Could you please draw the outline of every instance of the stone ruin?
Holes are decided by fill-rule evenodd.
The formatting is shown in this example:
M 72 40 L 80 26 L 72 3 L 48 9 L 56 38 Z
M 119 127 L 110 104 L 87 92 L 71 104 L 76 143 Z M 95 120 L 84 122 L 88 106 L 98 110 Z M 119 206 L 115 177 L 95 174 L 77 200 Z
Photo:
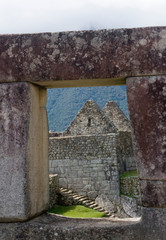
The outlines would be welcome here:
M 60 187 L 69 189 L 81 195 L 93 200 L 110 213 L 117 211 L 117 207 L 120 206 L 120 188 L 119 177 L 123 172 L 137 169 L 133 152 L 130 123 L 126 116 L 123 113 L 115 102 L 108 102 L 102 110 L 100 108 L 93 100 L 88 100 L 84 105 L 65 131 L 58 137 L 49 137 L 49 170 L 51 174 L 58 174 Z M 53 132 L 51 132 L 51 136 L 53 136 Z
M 37 240 L 45 239 L 49 240 L 74 239 L 112 239 L 135 240 L 139 239 L 152 240 L 164 240 L 166 233 L 166 174 L 165 170 L 166 144 L 165 108 L 166 104 L 166 27 L 152 27 L 148 28 L 126 29 L 70 32 L 10 35 L 0 35 L 0 127 L 1 131 L 0 140 L 0 223 L 0 236 L 2 240 L 29 239 Z M 141 193 L 142 217 L 133 219 L 72 219 L 60 217 L 46 213 L 49 201 L 48 190 L 48 126 L 45 106 L 46 102 L 46 88 L 93 86 L 110 86 L 116 84 L 126 84 L 128 101 L 136 159 L 138 168 Z

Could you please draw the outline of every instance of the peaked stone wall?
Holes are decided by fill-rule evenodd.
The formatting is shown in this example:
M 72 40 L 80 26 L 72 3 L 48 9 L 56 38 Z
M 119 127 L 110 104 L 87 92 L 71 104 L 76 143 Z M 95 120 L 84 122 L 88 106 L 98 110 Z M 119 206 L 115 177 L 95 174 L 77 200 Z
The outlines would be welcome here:
M 65 130 L 63 135 L 69 135 L 67 136 L 78 135 L 84 135 L 97 134 L 101 134 L 112 133 L 117 131 L 115 126 L 111 120 L 107 118 L 103 112 L 97 104 L 97 103 L 92 100 L 88 100 L 81 109 L 69 126 L 66 130 Z
M 116 133 L 111 134 L 89 135 L 84 136 L 68 137 L 62 137 L 50 138 L 49 151 L 49 155 L 50 173 L 58 174 L 59 178 L 59 182 L 60 186 L 65 188 L 72 189 L 73 191 L 85 196 L 88 196 L 90 199 L 103 198 L 103 197 L 112 202 L 117 203 L 119 199 L 119 175 L 117 158 L 116 151 Z M 113 206 L 111 207 L 115 210 Z
M 117 102 L 113 102 L 109 101 L 105 106 L 103 109 L 104 114 L 110 119 L 112 120 L 115 126 L 118 130 L 119 131 L 124 131 L 131 132 L 130 122 L 128 118 L 125 116 L 123 112 L 116 103 Z

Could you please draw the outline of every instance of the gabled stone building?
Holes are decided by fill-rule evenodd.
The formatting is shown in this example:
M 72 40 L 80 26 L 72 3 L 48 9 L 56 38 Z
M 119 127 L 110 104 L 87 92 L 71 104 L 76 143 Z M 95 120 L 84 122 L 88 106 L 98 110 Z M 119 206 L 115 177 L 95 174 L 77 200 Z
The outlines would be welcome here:
M 117 129 L 114 124 L 111 118 L 110 120 L 106 115 L 100 108 L 95 101 L 91 100 L 88 100 L 83 106 L 74 119 L 70 124 L 63 134 L 65 136 L 85 135 L 98 134 L 102 134 L 113 133 L 117 132 Z
M 50 173 L 58 173 L 60 186 L 66 188 L 70 189 L 80 194 L 96 200 L 96 202 L 103 206 L 107 211 L 115 211 L 116 207 L 119 203 L 120 200 L 119 175 L 125 171 L 129 171 L 136 168 L 132 145 L 130 125 L 129 121 L 118 107 L 116 103 L 112 102 L 107 103 L 103 110 L 92 100 L 88 100 L 81 109 L 65 131 L 60 137 L 50 137 L 49 155 Z

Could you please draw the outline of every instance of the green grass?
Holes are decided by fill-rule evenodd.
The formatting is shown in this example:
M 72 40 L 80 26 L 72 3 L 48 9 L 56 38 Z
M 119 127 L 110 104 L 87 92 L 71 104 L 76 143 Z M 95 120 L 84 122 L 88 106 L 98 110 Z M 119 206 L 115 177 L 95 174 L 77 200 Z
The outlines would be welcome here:
M 133 170 L 133 171 L 123 173 L 120 177 L 121 178 L 131 177 L 134 176 L 138 176 L 137 170 Z
M 57 205 L 48 211 L 51 213 L 59 214 L 67 217 L 80 218 L 98 218 L 105 217 L 107 216 L 103 213 L 97 211 L 93 209 L 88 208 L 80 205 L 70 206 L 63 206 Z
M 136 199 L 138 199 L 140 198 L 132 195 L 121 193 L 120 192 L 120 196 L 125 196 Z

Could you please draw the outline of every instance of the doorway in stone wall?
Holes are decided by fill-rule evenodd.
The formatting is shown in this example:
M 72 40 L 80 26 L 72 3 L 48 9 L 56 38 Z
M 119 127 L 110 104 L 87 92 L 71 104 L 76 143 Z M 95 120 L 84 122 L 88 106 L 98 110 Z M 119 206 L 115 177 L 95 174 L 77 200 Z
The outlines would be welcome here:
M 100 87 L 72 88 L 58 89 L 48 89 L 47 98 L 47 106 L 50 135 L 49 158 L 49 170 L 51 174 L 58 174 L 60 186 L 73 192 L 78 193 L 82 196 L 88 196 L 88 198 L 96 200 L 96 202 L 108 211 L 115 212 L 119 211 L 117 216 L 128 216 L 135 217 L 139 214 L 131 208 L 134 206 L 138 210 L 137 205 L 139 197 L 139 186 L 134 155 L 132 146 L 131 131 L 128 121 L 129 117 L 126 92 L 126 87 L 124 86 Z M 116 131 L 110 132 L 101 132 L 90 135 L 85 132 L 82 136 L 76 133 L 73 135 L 72 130 L 66 134 L 66 129 L 78 124 L 80 130 L 80 123 L 82 115 L 79 117 L 75 117 L 83 106 L 89 100 L 91 99 L 90 108 L 95 107 L 96 111 L 103 116 L 109 119 L 114 119 Z M 94 120 L 88 116 L 88 110 L 86 113 L 84 108 L 81 113 L 87 116 L 87 128 L 90 128 Z M 112 108 L 115 113 L 110 113 Z M 110 197 L 112 201 L 110 205 L 109 201 Z M 89 107 L 88 102 L 86 107 Z M 74 117 L 75 119 L 73 124 Z

